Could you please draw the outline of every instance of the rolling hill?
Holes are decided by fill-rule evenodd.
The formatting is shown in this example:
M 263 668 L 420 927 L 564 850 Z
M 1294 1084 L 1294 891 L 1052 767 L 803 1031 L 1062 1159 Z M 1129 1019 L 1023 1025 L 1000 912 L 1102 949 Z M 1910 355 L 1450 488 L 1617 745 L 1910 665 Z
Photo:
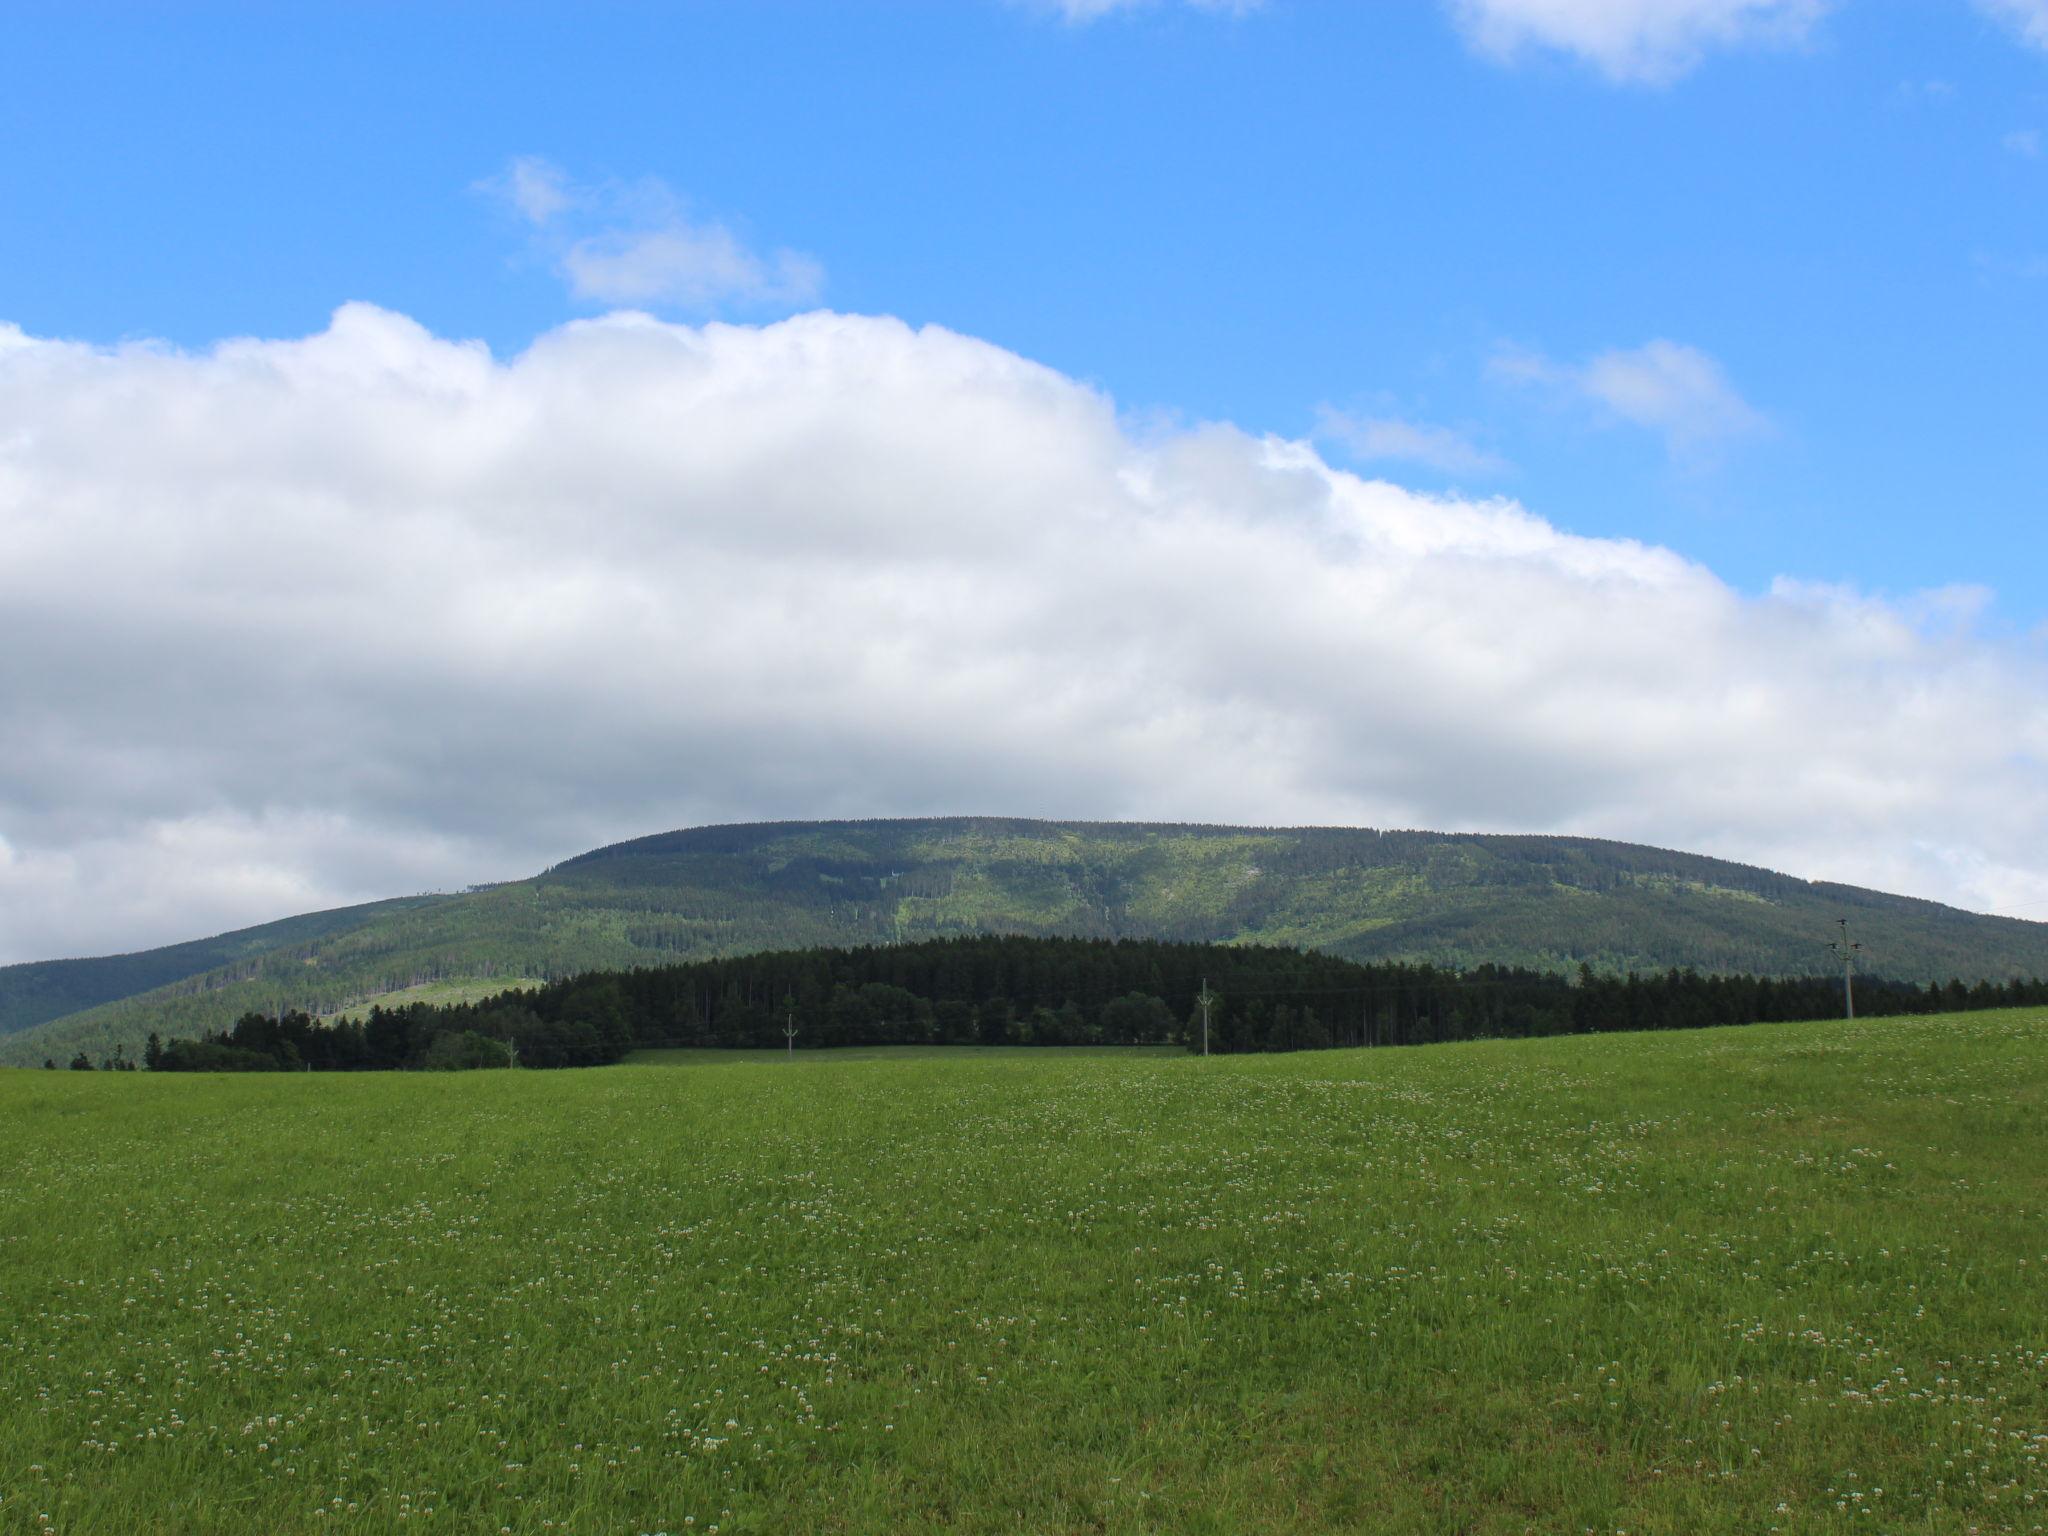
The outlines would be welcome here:
M 448 899 L 423 895 L 313 913 L 152 950 L 106 957 L 52 960 L 0 967 L 0 1038 L 44 1022 L 196 976 L 230 977 L 240 968 L 251 968 L 264 954 L 310 943 L 360 926 L 388 914 Z
M 298 1007 L 329 1014 L 430 987 L 437 999 L 582 971 L 793 946 L 876 943 L 978 931 L 1282 943 L 1359 959 L 1406 958 L 1457 966 L 1485 960 L 1538 967 L 1812 974 L 1828 970 L 1835 919 L 1848 917 L 1866 948 L 1868 970 L 1909 981 L 2048 975 L 2048 925 L 1972 914 L 1931 902 L 1802 879 L 1712 858 L 1596 839 L 1331 828 L 1280 829 L 958 818 L 717 826 L 662 834 L 594 850 L 528 879 L 459 895 L 408 899 L 337 910 L 135 956 L 6 967 L 0 982 L 0 1065 L 138 1050 L 146 1033 L 196 1034 L 252 1009 Z

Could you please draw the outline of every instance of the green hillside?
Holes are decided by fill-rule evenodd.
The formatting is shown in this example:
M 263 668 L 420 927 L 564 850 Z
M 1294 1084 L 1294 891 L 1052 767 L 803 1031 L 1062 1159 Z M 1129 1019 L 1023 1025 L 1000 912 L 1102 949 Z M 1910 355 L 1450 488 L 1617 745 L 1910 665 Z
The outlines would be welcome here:
M 321 935 L 296 932 L 270 947 L 0 1040 L 0 1062 L 24 1065 L 139 1046 L 147 1032 L 194 1035 L 254 1008 L 333 1012 L 408 989 L 560 975 L 767 949 L 999 932 L 1290 944 L 1359 959 L 1405 958 L 1458 967 L 1486 960 L 1555 970 L 1588 962 L 1601 969 L 1816 974 L 1832 964 L 1825 946 L 1838 916 L 1852 921 L 1874 971 L 1903 981 L 2048 975 L 2048 925 L 1964 913 L 1935 903 L 1822 884 L 1715 859 L 1593 839 L 1337 829 L 1272 829 L 972 819 L 730 825 L 663 834 L 596 850 L 531 879 L 457 896 L 349 910 L 366 916 Z
M 308 945 L 396 912 L 450 898 L 429 896 L 396 899 L 302 915 L 258 926 L 151 950 L 115 956 L 56 960 L 0 966 L 0 1038 L 44 1022 L 200 975 L 230 976 L 261 956 Z

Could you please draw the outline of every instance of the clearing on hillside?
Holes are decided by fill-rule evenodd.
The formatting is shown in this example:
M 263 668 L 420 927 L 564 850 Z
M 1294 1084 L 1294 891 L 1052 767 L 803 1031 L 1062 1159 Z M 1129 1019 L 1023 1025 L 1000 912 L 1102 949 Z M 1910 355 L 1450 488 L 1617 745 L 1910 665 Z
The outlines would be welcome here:
M 1023 1051 L 633 1065 L 577 1072 L 205 1077 L 0 1073 L 0 1531 L 1015 1532 L 2040 1531 L 2048 1506 L 2048 1013 L 2029 1012 L 1222 1059 Z

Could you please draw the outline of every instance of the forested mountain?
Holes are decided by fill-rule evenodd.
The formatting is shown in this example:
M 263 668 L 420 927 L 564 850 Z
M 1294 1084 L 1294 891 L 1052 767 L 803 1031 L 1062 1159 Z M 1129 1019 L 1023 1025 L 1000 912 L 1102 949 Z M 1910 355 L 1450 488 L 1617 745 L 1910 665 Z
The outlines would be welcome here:
M 640 839 L 581 855 L 534 878 L 461 895 L 347 910 L 347 921 L 317 933 L 275 924 L 276 941 L 142 992 L 44 1023 L 0 1041 L 0 1061 L 21 1065 L 140 1049 L 147 1032 L 198 1037 L 252 1010 L 330 1013 L 413 988 L 477 997 L 513 982 L 775 949 L 872 944 L 981 933 L 1282 944 L 1360 960 L 1404 959 L 1456 970 L 1483 963 L 1547 970 L 1662 971 L 1676 965 L 1715 974 L 1810 975 L 1828 971 L 1836 918 L 1851 920 L 1873 973 L 1916 982 L 2048 975 L 2048 925 L 1969 914 L 1934 903 L 1806 880 L 1715 859 L 1593 839 L 1342 829 L 1273 829 L 967 818 L 707 827 Z
M 200 975 L 232 976 L 237 967 L 252 967 L 261 956 L 282 949 L 303 946 L 405 909 L 452 898 L 428 896 L 396 899 L 314 913 L 147 951 L 104 957 L 55 960 L 0 966 L 0 1038 L 44 1022 Z

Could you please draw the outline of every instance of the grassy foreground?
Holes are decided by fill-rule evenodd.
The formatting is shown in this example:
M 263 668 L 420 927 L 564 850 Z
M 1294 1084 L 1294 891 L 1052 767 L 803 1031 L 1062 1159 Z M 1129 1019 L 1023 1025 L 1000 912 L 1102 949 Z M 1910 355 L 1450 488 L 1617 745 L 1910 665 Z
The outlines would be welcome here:
M 2040 1532 L 2048 1517 L 2048 1014 L 2032 1012 L 1227 1060 L 1042 1054 L 630 1065 L 580 1073 L 211 1078 L 0 1073 L 0 1530 L 90 1532 L 1272 1531 Z

